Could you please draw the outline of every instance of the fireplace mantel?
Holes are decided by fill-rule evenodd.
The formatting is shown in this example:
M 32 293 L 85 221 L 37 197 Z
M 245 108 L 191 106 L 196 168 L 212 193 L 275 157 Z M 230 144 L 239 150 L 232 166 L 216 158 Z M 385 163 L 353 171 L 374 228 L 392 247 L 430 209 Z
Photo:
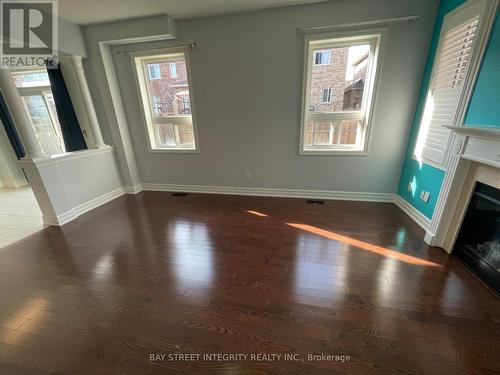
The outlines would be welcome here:
M 500 128 L 496 129 L 491 127 L 450 126 L 448 128 L 452 131 L 452 135 L 445 174 L 434 212 L 429 226 L 426 231 L 425 240 L 428 244 L 444 248 L 447 252 L 451 252 L 452 248 L 445 245 L 445 240 L 449 230 L 452 218 L 454 216 L 460 194 L 472 161 L 491 166 L 500 170 Z
M 467 127 L 463 126 L 457 127 L 450 126 L 448 128 L 461 137 L 457 137 L 455 145 L 455 153 L 460 155 L 462 158 L 500 168 L 500 128 L 472 127 Z

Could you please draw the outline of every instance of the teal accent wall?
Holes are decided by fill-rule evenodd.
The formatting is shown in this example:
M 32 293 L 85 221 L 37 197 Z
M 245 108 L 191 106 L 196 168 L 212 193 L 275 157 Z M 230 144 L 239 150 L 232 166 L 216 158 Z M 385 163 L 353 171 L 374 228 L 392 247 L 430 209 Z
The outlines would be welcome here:
M 430 219 L 433 213 L 444 176 L 444 172 L 428 165 L 420 163 L 412 158 L 414 148 L 425 101 L 433 64 L 444 16 L 449 12 L 464 3 L 466 0 L 442 0 L 440 4 L 436 18 L 421 86 L 411 130 L 407 150 L 398 188 L 398 194 L 423 214 Z M 419 197 L 422 190 L 428 191 L 430 195 L 429 201 L 425 204 Z M 412 190 L 408 192 L 408 184 L 412 182 Z
M 495 23 L 491 32 L 490 39 L 483 61 L 481 68 L 466 116 L 465 121 L 465 126 L 477 126 L 500 127 L 500 15 L 497 14 Z

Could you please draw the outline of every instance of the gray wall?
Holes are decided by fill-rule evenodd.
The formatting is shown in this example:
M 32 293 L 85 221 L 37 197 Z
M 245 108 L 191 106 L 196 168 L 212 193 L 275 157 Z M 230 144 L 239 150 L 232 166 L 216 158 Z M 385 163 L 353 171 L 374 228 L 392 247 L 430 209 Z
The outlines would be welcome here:
M 195 154 L 149 153 L 142 114 L 130 56 L 114 54 L 114 60 L 127 113 L 128 122 L 142 182 L 172 184 L 328 190 L 333 191 L 359 191 L 392 193 L 396 191 L 401 165 L 438 2 L 431 0 L 424 0 L 409 2 L 397 0 L 341 0 L 328 3 L 182 21 L 177 24 L 179 41 L 195 40 L 199 45 L 191 51 L 191 64 L 201 153 Z M 417 22 L 390 25 L 382 54 L 379 89 L 376 98 L 368 156 L 298 156 L 299 144 L 301 94 L 304 41 L 296 33 L 296 26 L 327 25 L 357 21 L 400 16 L 415 13 L 421 16 Z M 165 41 L 125 47 L 139 50 L 171 45 L 172 42 Z M 95 101 L 102 126 L 107 126 L 101 102 L 97 94 Z M 89 71 L 91 91 L 98 89 Z M 243 173 L 248 170 L 252 172 L 252 180 L 246 180 Z M 103 133 L 107 136 L 110 132 L 105 129 Z

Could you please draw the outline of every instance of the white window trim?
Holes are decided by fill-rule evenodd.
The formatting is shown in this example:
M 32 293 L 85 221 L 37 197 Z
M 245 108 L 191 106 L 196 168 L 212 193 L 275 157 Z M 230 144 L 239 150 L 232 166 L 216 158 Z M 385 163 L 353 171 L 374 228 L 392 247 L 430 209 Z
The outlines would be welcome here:
M 369 148 L 369 142 L 372 126 L 373 113 L 378 89 L 379 74 L 382 64 L 383 48 L 386 37 L 386 28 L 370 28 L 341 31 L 325 34 L 306 35 L 304 39 L 304 56 L 300 134 L 299 155 L 334 155 L 367 156 Z M 328 113 L 327 119 L 324 113 L 308 113 L 310 90 L 310 80 L 312 66 L 319 66 L 315 64 L 315 53 L 311 53 L 312 48 L 309 43 L 323 41 L 327 44 L 333 39 L 342 39 L 346 38 L 346 45 L 354 45 L 353 40 L 357 40 L 358 44 L 366 44 L 369 39 L 374 46 L 370 51 L 370 59 L 373 59 L 373 63 L 367 74 L 367 97 L 363 102 L 362 111 L 348 111 Z M 319 149 L 305 149 L 304 142 L 307 120 L 322 121 L 361 120 L 362 135 L 358 137 L 356 145 L 333 145 Z M 321 49 L 321 43 L 313 47 Z
M 159 64 L 150 64 L 150 66 L 148 66 L 148 75 L 150 80 L 160 80 L 161 78 L 161 70 L 159 66 Z M 158 68 L 159 75 L 157 76 L 159 77 L 152 77 L 151 74 L 151 69 L 149 69 L 153 66 L 154 66 Z
M 200 153 L 199 141 L 197 127 L 196 111 L 190 64 L 190 47 L 174 47 L 168 48 L 149 50 L 135 52 L 130 55 L 132 65 L 135 71 L 136 83 L 139 96 L 141 100 L 141 112 L 142 110 L 145 125 L 144 127 L 146 134 L 149 152 L 154 153 Z M 194 141 L 194 148 L 167 147 L 158 149 L 156 139 L 156 130 L 151 112 L 152 104 L 149 95 L 147 85 L 145 78 L 147 73 L 142 60 L 165 62 L 174 54 L 184 54 L 185 59 L 190 100 L 191 108 L 191 122 L 193 127 Z M 190 116 L 182 115 L 181 116 L 158 118 L 160 122 L 173 124 L 178 123 L 183 123 Z
M 498 0 L 468 0 L 463 4 L 446 14 L 443 20 L 435 56 L 438 56 L 441 46 L 445 30 L 450 18 L 469 7 L 474 6 L 478 3 L 484 2 L 483 8 L 477 28 L 477 41 L 475 46 L 470 55 L 470 62 L 468 65 L 468 73 L 465 80 L 461 97 L 459 101 L 453 126 L 464 126 L 465 117 L 469 106 L 485 52 L 488 45 L 489 37 L 495 21 L 496 12 L 495 11 L 498 5 Z M 420 132 L 420 127 L 425 110 L 425 103 L 432 83 L 435 67 L 433 60 L 433 67 L 428 84 L 426 98 L 424 102 L 419 121 L 419 129 L 411 159 L 433 167 L 443 171 L 447 170 L 450 157 L 451 142 L 452 138 L 450 134 L 444 152 L 443 163 L 437 163 L 431 160 L 417 156 L 415 152 Z

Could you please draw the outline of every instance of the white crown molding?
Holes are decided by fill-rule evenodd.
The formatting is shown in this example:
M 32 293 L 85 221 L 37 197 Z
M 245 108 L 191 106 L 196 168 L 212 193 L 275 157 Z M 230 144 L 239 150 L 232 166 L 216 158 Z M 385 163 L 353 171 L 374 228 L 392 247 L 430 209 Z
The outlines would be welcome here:
M 236 195 L 259 196 L 299 198 L 309 198 L 339 200 L 359 201 L 380 202 L 394 202 L 394 194 L 388 193 L 349 192 L 345 191 L 334 191 L 314 190 L 292 189 L 258 188 L 237 187 L 215 186 L 185 185 L 144 183 L 142 185 L 144 191 L 159 191 L 178 192 L 201 193 Z
M 431 220 L 424 215 L 409 203 L 397 194 L 394 199 L 394 203 L 405 213 L 418 224 L 421 228 L 427 232 L 430 226 Z

